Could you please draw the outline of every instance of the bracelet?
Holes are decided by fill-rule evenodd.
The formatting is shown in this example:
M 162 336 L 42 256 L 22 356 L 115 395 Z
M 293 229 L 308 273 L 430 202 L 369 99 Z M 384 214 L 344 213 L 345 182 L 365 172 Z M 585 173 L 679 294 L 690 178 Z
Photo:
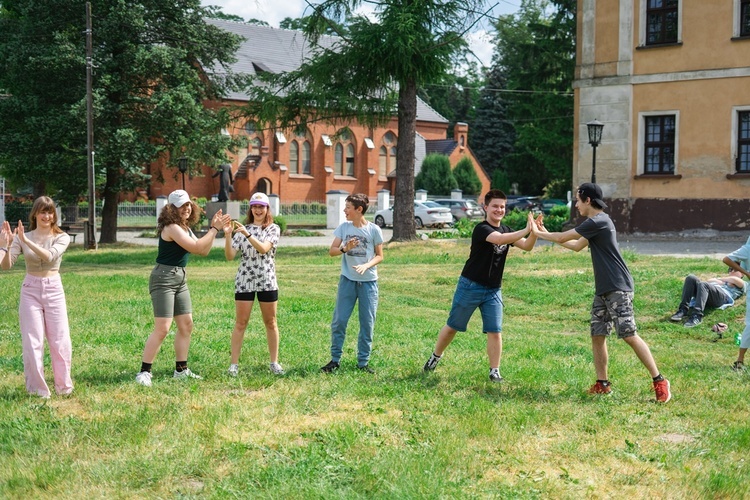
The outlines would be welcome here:
M 212 226 L 211 225 L 210 229 L 215 229 L 217 232 L 218 235 L 219 231 L 216 227 Z
M 3 251 L 8 252 L 9 250 L 8 248 L 4 247 L 0 247 L 0 250 L 5 250 Z
M 345 243 L 342 243 L 339 248 L 339 249 L 341 253 L 345 253 L 344 250 L 344 249 L 346 245 Z

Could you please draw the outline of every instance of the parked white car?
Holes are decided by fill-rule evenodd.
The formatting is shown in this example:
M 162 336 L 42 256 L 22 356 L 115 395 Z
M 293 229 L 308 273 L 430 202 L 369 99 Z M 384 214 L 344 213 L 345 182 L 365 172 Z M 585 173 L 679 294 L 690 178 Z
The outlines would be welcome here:
M 443 227 L 450 226 L 453 219 L 450 209 L 431 201 L 421 202 L 414 202 L 415 222 L 417 228 L 428 227 Z M 393 207 L 377 211 L 375 217 L 374 222 L 381 228 L 393 225 Z

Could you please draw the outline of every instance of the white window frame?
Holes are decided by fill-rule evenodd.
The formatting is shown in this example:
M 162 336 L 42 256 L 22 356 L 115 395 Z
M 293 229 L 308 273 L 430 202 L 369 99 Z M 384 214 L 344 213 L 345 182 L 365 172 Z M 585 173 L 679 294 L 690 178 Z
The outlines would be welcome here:
M 731 155 L 731 164 L 729 173 L 733 174 L 737 173 L 738 139 L 739 112 L 750 111 L 750 105 L 745 105 L 743 106 L 735 106 L 732 108 L 731 127 L 731 137 L 730 141 Z
M 648 0 L 639 0 L 639 20 L 640 18 L 639 27 L 639 47 L 657 47 L 662 44 L 652 45 L 647 45 L 647 8 Z M 677 40 L 673 43 L 682 44 L 683 11 L 684 5 L 682 0 L 678 0 L 678 25 Z

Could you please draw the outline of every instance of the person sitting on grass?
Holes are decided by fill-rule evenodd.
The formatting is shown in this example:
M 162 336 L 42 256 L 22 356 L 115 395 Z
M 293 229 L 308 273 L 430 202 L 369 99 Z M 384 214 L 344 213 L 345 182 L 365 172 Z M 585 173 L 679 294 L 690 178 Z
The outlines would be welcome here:
M 701 324 L 706 308 L 713 308 L 724 309 L 734 305 L 735 300 L 743 296 L 746 292 L 747 283 L 742 279 L 743 274 L 739 271 L 730 268 L 727 276 L 711 278 L 704 281 L 692 274 L 687 275 L 683 285 L 681 302 L 676 313 L 670 317 L 670 321 L 677 322 L 687 318 L 683 326 L 689 328 L 694 327 Z

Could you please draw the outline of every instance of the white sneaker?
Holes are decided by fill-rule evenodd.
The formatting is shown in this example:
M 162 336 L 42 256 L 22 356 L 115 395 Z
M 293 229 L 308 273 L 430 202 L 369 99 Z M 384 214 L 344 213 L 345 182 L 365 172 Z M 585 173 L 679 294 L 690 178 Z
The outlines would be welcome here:
M 194 373 L 189 369 L 186 368 L 186 369 L 180 372 L 179 372 L 175 370 L 173 376 L 173 378 L 178 379 L 188 379 L 190 378 L 199 380 L 203 378 L 201 376 Z
M 237 377 L 238 375 L 238 364 L 230 364 L 228 371 L 229 376 L 233 377 Z
M 136 382 L 141 385 L 148 387 L 152 386 L 152 376 L 151 372 L 146 371 L 142 371 L 137 374 L 135 378 Z
M 285 372 L 281 365 L 278 363 L 270 363 L 269 367 L 271 372 L 276 375 L 281 375 L 285 374 Z

